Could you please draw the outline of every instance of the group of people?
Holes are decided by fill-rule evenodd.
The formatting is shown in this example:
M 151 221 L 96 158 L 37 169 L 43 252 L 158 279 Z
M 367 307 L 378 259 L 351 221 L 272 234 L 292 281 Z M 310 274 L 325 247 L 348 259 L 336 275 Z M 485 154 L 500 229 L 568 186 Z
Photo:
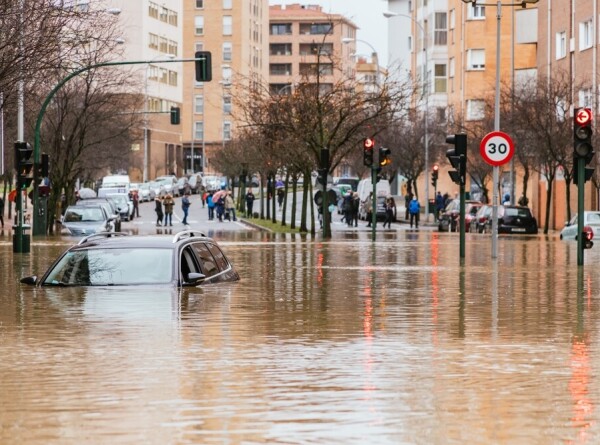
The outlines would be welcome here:
M 172 216 L 175 202 L 171 194 L 167 194 L 162 199 L 159 195 L 155 197 L 155 211 L 157 215 L 156 226 L 172 226 Z M 189 197 L 187 192 L 182 199 L 182 207 L 184 214 L 183 224 L 187 224 L 187 215 L 190 203 Z M 187 199 L 187 205 L 185 202 Z M 164 223 L 162 222 L 164 217 Z

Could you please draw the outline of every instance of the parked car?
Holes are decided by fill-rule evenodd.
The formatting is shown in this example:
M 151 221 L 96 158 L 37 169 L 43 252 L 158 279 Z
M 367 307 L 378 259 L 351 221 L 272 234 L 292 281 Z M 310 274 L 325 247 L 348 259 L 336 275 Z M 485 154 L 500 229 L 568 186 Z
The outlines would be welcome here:
M 460 222 L 459 220 L 460 216 L 460 199 L 456 198 L 451 200 L 440 214 L 438 222 L 438 231 L 458 231 Z M 483 205 L 479 201 L 467 200 L 465 202 L 465 221 L 466 219 L 466 215 L 470 213 L 473 206 L 479 206 Z
M 114 222 L 115 226 L 115 231 L 120 232 L 121 230 L 121 217 L 119 212 L 114 203 L 106 198 L 92 198 L 88 199 L 82 199 L 77 202 L 77 206 L 100 206 L 104 207 L 108 215 L 115 216 L 116 218 Z
M 161 285 L 179 287 L 237 281 L 240 277 L 224 253 L 215 241 L 198 232 L 190 231 L 182 231 L 173 236 L 131 236 L 120 233 L 116 234 L 102 233 L 84 238 L 77 244 L 64 252 L 39 279 L 36 275 L 20 279 L 22 283 L 37 286 L 112 286 L 148 285 L 153 286 Z
M 178 195 L 183 197 L 184 193 L 185 195 L 186 189 L 191 191 L 187 177 L 182 177 L 178 179 L 177 183 Z
M 531 234 L 538 234 L 538 226 L 536 221 L 528 207 L 508 205 L 500 205 L 498 208 L 498 233 L 511 233 L 518 234 L 522 233 Z M 490 217 L 486 222 L 485 231 L 491 233 L 492 229 L 492 218 Z
M 67 235 L 82 236 L 95 234 L 101 232 L 114 232 L 116 216 L 110 214 L 100 205 L 75 205 L 67 208 L 62 218 L 56 221 L 62 226 L 61 230 L 61 234 Z
M 565 227 L 561 230 L 560 235 L 560 239 L 569 240 L 577 240 L 578 216 L 576 213 L 571 219 L 571 220 L 565 223 Z M 584 227 L 586 226 L 591 227 L 594 234 L 600 234 L 600 211 L 584 211 Z
M 194 173 L 189 176 L 188 180 L 188 184 L 190 188 L 191 193 L 193 194 L 197 194 L 201 192 L 202 186 L 202 175 L 199 173 Z
M 166 193 L 164 185 L 160 182 L 156 181 L 150 181 L 149 184 L 150 188 L 154 191 L 155 197 L 157 196 L 159 197 L 163 197 L 167 194 Z
M 486 222 L 490 217 L 491 219 L 493 207 L 490 205 L 482 205 L 478 210 L 475 216 L 471 221 L 469 227 L 469 232 L 474 233 L 485 233 Z
M 154 200 L 156 195 L 155 190 L 151 187 L 151 183 L 142 183 L 141 185 L 140 183 L 139 191 L 140 201 L 143 202 L 153 201 Z
M 123 193 L 112 193 L 106 195 L 106 198 L 112 202 L 118 210 L 122 220 L 126 221 L 130 221 L 132 219 L 133 211 L 133 204 L 128 195 Z
M 160 184 L 164 187 L 164 194 L 170 194 L 175 197 L 176 196 L 180 196 L 176 178 L 173 176 L 167 176 L 165 177 L 160 177 L 156 178 L 156 182 Z
M 358 178 L 343 177 L 339 178 L 333 178 L 333 184 L 339 186 L 343 185 L 347 185 L 351 187 L 352 191 L 357 191 L 358 184 L 361 180 Z

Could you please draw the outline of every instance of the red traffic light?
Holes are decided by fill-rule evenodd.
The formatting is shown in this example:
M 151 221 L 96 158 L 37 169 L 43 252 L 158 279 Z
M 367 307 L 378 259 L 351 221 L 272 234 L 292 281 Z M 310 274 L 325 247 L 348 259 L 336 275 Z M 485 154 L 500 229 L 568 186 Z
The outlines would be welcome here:
M 585 226 L 583 230 L 583 233 L 586 239 L 589 241 L 593 239 L 594 235 L 593 229 L 589 226 Z
M 438 165 L 434 165 L 433 167 L 433 171 L 437 171 L 439 170 L 439 166 Z
M 375 140 L 372 138 L 365 138 L 363 143 L 363 147 L 366 149 L 373 149 L 375 145 Z

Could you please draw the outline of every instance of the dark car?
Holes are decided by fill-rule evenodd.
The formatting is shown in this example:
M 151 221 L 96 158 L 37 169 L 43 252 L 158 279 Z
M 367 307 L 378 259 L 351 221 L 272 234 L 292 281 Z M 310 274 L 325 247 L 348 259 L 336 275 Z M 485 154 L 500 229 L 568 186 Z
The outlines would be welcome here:
M 521 234 L 538 234 L 538 226 L 536 221 L 528 207 L 508 205 L 500 205 L 498 208 L 498 233 Z M 492 220 L 491 215 L 486 222 L 485 231 L 491 234 L 492 230 Z
M 460 199 L 452 199 L 446 206 L 440 215 L 438 223 L 438 231 L 458 231 L 460 222 L 459 220 L 460 214 Z M 467 200 L 465 203 L 465 216 L 471 212 L 471 208 L 475 206 L 482 206 L 481 202 L 477 201 Z
M 121 230 L 121 219 L 120 214 L 113 202 L 105 198 L 90 198 L 88 199 L 83 199 L 78 201 L 77 204 L 79 206 L 97 206 L 99 205 L 105 208 L 105 209 L 109 215 L 115 215 L 116 217 L 114 222 L 115 226 L 115 231 L 120 232 Z
M 115 232 L 115 221 L 117 217 L 113 214 L 111 215 L 105 208 L 99 205 L 89 205 L 85 206 L 81 205 L 70 206 L 66 209 L 65 213 L 61 219 L 56 221 L 62 225 L 61 234 L 77 236 L 85 236 L 95 234 L 101 232 Z
M 35 275 L 21 279 L 22 283 L 39 286 L 120 286 L 141 285 L 192 286 L 239 280 L 239 275 L 215 241 L 198 232 L 184 231 L 172 236 L 132 236 L 121 233 L 101 233 L 84 238 L 76 245 L 68 249 L 55 261 L 39 280 Z
M 475 216 L 471 221 L 469 228 L 469 232 L 474 233 L 484 233 L 486 229 L 486 223 L 490 217 L 491 219 L 493 207 L 489 205 L 482 205 L 478 210 Z

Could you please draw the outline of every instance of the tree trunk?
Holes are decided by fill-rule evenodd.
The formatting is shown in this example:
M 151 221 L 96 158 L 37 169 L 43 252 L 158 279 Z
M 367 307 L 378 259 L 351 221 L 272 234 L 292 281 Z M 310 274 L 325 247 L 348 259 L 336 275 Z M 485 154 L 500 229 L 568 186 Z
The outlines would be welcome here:
M 311 177 L 310 172 L 304 172 L 304 182 L 302 204 L 300 230 L 302 232 L 308 232 L 307 225 L 307 201 L 308 203 L 307 197 L 309 193 L 309 190 L 312 191 Z
M 550 210 L 550 206 L 552 194 L 553 187 L 554 175 L 548 175 L 547 178 L 548 184 L 548 188 L 546 194 L 546 208 L 544 228 L 543 234 L 547 235 L 549 230 Z
M 286 214 L 288 198 L 289 185 L 289 181 L 290 177 L 289 173 L 286 173 L 285 181 L 284 186 L 284 196 L 282 208 L 281 224 L 284 228 L 286 225 Z
M 295 176 L 292 183 L 292 187 L 293 193 L 292 197 L 291 218 L 290 228 L 295 229 L 296 227 L 296 223 L 295 218 L 297 206 L 297 186 L 298 178 L 299 177 Z

